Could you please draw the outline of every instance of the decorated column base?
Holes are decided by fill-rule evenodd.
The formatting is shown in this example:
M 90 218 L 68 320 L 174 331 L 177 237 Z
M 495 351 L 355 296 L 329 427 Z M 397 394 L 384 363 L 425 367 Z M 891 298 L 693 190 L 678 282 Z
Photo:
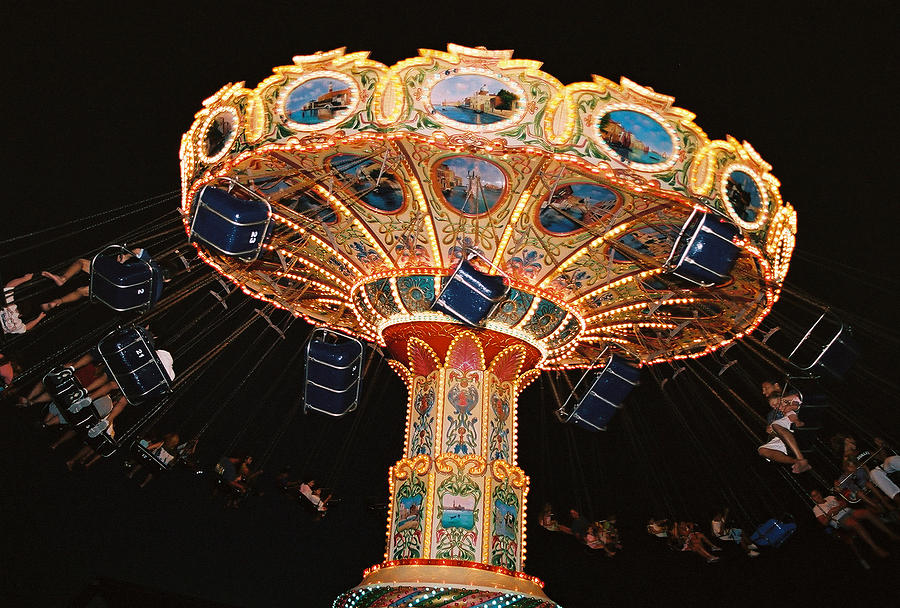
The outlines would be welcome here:
M 431 608 L 467 608 L 503 606 L 515 608 L 559 608 L 542 591 L 543 583 L 537 578 L 524 573 L 473 562 L 435 559 L 406 559 L 386 562 L 365 570 L 363 583 L 337 598 L 333 608 L 386 608 L 392 606 Z

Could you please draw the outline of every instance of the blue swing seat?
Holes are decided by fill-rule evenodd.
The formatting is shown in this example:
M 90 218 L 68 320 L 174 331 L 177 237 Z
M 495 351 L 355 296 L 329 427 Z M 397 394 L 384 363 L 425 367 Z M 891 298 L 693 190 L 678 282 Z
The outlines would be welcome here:
M 695 209 L 681 229 L 665 265 L 669 273 L 701 286 L 721 285 L 727 282 L 739 254 L 739 248 L 733 241 L 740 233 L 739 227 L 718 216 Z
M 797 524 L 792 522 L 786 523 L 773 518 L 760 525 L 750 536 L 750 540 L 757 545 L 778 548 L 793 535 L 797 528 Z
M 91 401 L 87 396 L 87 391 L 74 375 L 74 369 L 70 367 L 61 367 L 50 371 L 44 377 L 42 381 L 45 388 L 57 409 L 62 423 L 74 426 L 80 426 L 92 418 L 90 407 Z
M 150 399 L 168 394 L 171 390 L 170 380 L 156 352 L 151 336 L 142 326 L 124 326 L 109 333 L 98 344 L 97 349 L 108 372 L 116 382 L 130 404 L 138 405 Z
M 803 371 L 818 370 L 825 371 L 838 378 L 844 377 L 860 354 L 849 327 L 825 310 L 816 320 L 788 356 L 788 360 L 799 369 Z
M 640 370 L 630 364 L 620 356 L 613 354 L 596 377 L 591 387 L 570 412 L 566 411 L 565 404 L 558 414 L 561 420 L 572 423 L 581 428 L 592 431 L 606 430 L 608 424 L 615 414 L 623 405 L 625 399 L 639 382 Z
M 157 450 L 150 450 L 140 441 L 136 441 L 133 445 L 132 452 L 143 465 L 148 467 L 152 470 L 159 472 L 167 471 L 172 469 L 178 460 L 178 455 L 171 455 L 172 457 L 168 462 L 164 461 L 156 452 Z
M 112 408 L 111 400 L 107 396 L 94 401 L 87 396 L 87 392 L 74 375 L 74 370 L 70 366 L 52 370 L 42 378 L 44 386 L 57 408 L 61 422 L 77 429 L 85 429 L 99 422 Z
M 237 257 L 244 261 L 254 261 L 259 257 L 263 243 L 268 235 L 271 219 L 271 205 L 265 200 L 235 182 L 231 182 L 233 186 L 237 186 L 249 193 L 251 199 L 242 199 L 224 190 L 208 185 L 203 187 L 195 204 L 190 229 L 189 240 L 193 243 L 203 243 L 222 255 Z
M 432 310 L 441 312 L 469 326 L 479 326 L 506 297 L 509 291 L 509 287 L 502 276 L 489 275 L 478 271 L 468 260 L 463 259 L 447 280 L 440 294 L 432 306 Z
M 98 301 L 119 312 L 139 309 L 148 310 L 161 298 L 163 287 L 163 279 L 161 269 L 144 250 L 140 256 L 136 256 L 122 245 L 111 245 L 95 255 L 91 263 L 90 284 L 90 297 L 92 301 Z M 117 260 L 120 255 L 129 256 L 123 263 Z
M 337 417 L 342 416 L 356 409 L 359 400 L 364 347 L 358 339 L 324 328 L 314 328 L 306 347 L 306 368 L 304 390 L 304 411 L 310 410 Z

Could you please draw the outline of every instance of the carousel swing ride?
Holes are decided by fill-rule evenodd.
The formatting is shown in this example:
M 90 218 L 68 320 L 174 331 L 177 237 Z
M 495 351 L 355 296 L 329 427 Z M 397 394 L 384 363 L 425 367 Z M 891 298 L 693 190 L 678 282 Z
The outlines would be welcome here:
M 688 111 L 674 106 L 673 99 L 623 78 L 619 84 L 602 78 L 565 85 L 540 70 L 540 61 L 512 59 L 512 52 L 449 45 L 446 52 L 426 50 L 391 67 L 342 49 L 296 57 L 253 88 L 230 83 L 206 100 L 180 145 L 183 223 L 202 260 L 250 296 L 302 318 L 318 328 L 307 348 L 306 408 L 340 416 L 353 409 L 359 398 L 359 368 L 365 342 L 384 349 L 409 390 L 404 455 L 388 472 L 389 498 L 385 560 L 367 570 L 361 583 L 335 600 L 335 607 L 420 606 L 554 606 L 536 577 L 525 574 L 527 475 L 517 464 L 517 397 L 544 370 L 597 370 L 557 412 L 560 419 L 590 430 L 603 429 L 638 379 L 640 367 L 708 354 L 754 331 L 778 298 L 794 245 L 796 213 L 781 197 L 770 167 L 747 142 L 709 140 Z

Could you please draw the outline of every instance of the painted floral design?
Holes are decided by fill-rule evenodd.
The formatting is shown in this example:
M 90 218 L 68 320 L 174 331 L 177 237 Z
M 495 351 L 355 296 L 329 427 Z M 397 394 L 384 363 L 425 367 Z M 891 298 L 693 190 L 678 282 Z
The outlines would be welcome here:
M 413 425 L 410 449 L 411 455 L 430 454 L 433 448 L 433 429 L 434 417 L 431 413 L 436 401 L 435 391 L 433 385 L 426 390 L 417 390 L 413 405 L 417 415 Z
M 492 414 L 489 433 L 489 457 L 493 460 L 508 460 L 510 455 L 510 435 L 508 421 L 511 409 L 509 396 L 502 386 L 493 383 L 490 394 L 490 406 Z
M 357 259 L 364 263 L 373 264 L 377 264 L 379 260 L 378 252 L 359 241 L 353 241 L 349 244 L 355 251 L 355 255 Z
M 399 237 L 395 246 L 395 250 L 398 254 L 398 262 L 400 266 L 413 265 L 419 263 L 427 263 L 429 259 L 427 248 L 423 244 L 416 242 L 416 236 L 409 234 L 404 234 Z
M 525 250 L 521 255 L 510 258 L 508 263 L 509 271 L 514 277 L 521 278 L 532 279 L 541 271 L 542 265 L 538 262 L 541 256 L 537 250 Z
M 453 409 L 453 413 L 447 416 L 446 451 L 458 454 L 477 454 L 478 439 L 477 434 L 478 417 L 471 415 L 478 405 L 479 399 L 479 392 L 475 380 L 462 375 L 457 370 L 451 370 L 447 378 L 451 386 L 447 394 L 448 401 Z

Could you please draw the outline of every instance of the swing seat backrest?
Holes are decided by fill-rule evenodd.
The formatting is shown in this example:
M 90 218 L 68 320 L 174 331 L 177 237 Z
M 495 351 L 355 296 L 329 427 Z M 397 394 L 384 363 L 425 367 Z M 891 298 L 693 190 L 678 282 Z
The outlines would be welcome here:
M 716 215 L 700 211 L 695 209 L 683 226 L 675 242 L 665 265 L 669 273 L 695 284 L 705 286 L 720 285 L 727 282 L 739 254 L 739 249 L 734 240 L 740 233 L 739 227 Z
M 850 330 L 842 321 L 828 311 L 824 311 L 813 323 L 788 356 L 788 360 L 799 369 L 804 371 L 817 370 L 825 371 L 838 378 L 842 377 L 852 366 L 859 355 L 858 348 Z
M 47 392 L 60 411 L 66 410 L 73 404 L 87 396 L 87 392 L 75 376 L 72 368 L 67 367 L 53 370 L 47 373 L 43 379 L 43 384 Z
M 121 312 L 140 309 L 147 310 L 153 305 L 161 294 L 162 278 L 159 268 L 148 256 L 140 257 L 133 256 L 125 247 L 118 245 L 111 245 L 95 255 L 91 263 L 90 282 L 90 296 L 92 301 L 99 301 L 115 311 Z M 119 255 L 128 255 L 127 259 L 121 263 L 117 260 Z
M 107 370 L 116 382 L 130 404 L 137 405 L 150 399 L 162 396 L 171 391 L 170 380 L 157 354 L 151 338 L 144 328 L 137 326 L 126 326 L 115 330 L 102 339 L 97 348 Z
M 171 469 L 177 458 L 173 458 L 167 462 L 161 459 L 157 453 L 157 450 L 150 451 L 142 442 L 139 441 L 134 443 L 132 450 L 134 454 L 141 462 L 144 465 L 155 471 L 166 471 Z
M 224 190 L 207 185 L 201 191 L 194 207 L 189 236 L 190 242 L 205 244 L 221 255 L 237 257 L 245 261 L 252 261 L 258 258 L 264 241 L 268 233 L 271 219 L 271 206 L 265 200 L 256 198 L 248 199 L 240 198 Z
M 306 346 L 306 357 L 304 395 L 304 408 L 333 416 L 343 416 L 356 408 L 359 399 L 364 348 L 361 342 L 355 338 L 323 328 L 315 328 Z
M 577 403 L 575 407 L 566 420 L 581 428 L 593 431 L 605 430 L 608 424 L 618 410 L 622 407 L 626 398 L 639 383 L 640 370 L 626 362 L 623 358 L 613 353 L 601 371 L 597 375 L 588 391 Z
M 463 259 L 449 278 L 445 280 L 443 289 L 431 308 L 443 313 L 469 326 L 479 326 L 506 297 L 510 290 L 503 277 L 486 274 L 473 267 L 468 260 Z
M 45 375 L 43 379 L 44 386 L 57 408 L 61 422 L 79 428 L 92 418 L 89 406 L 91 402 L 87 396 L 87 392 L 74 375 L 74 370 L 69 367 L 53 369 Z

